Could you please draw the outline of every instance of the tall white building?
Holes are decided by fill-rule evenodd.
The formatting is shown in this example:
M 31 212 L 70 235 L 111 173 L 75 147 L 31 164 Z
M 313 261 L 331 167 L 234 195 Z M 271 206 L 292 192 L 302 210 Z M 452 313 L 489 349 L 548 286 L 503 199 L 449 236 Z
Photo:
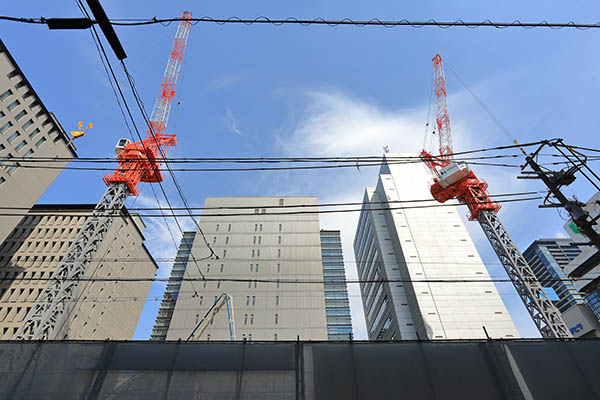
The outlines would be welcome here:
M 186 339 L 219 295 L 226 292 L 233 300 L 236 334 L 236 340 L 300 340 L 328 340 L 326 323 L 320 231 L 316 197 L 216 197 L 206 199 L 203 214 L 199 222 L 206 239 L 219 259 L 205 259 L 210 253 L 200 233 L 186 236 L 177 258 L 179 263 L 169 284 L 152 337 L 156 340 L 163 339 L 166 331 L 166 340 Z M 229 340 L 230 336 L 226 313 L 224 309 L 214 319 L 200 340 Z M 199 280 L 203 274 L 207 281 Z M 289 214 L 309 211 L 303 214 Z
M 439 207 L 429 192 L 431 176 L 423 163 L 394 164 L 393 157 L 417 157 L 416 154 L 387 154 L 376 187 L 366 189 L 361 213 L 354 241 L 354 248 L 360 280 L 368 283 L 360 283 L 369 339 L 374 340 L 413 339 L 462 339 L 485 338 L 487 333 L 491 338 L 515 338 L 519 335 L 509 314 L 458 213 L 464 210 L 457 207 Z M 459 282 L 462 280 L 482 280 L 482 282 Z

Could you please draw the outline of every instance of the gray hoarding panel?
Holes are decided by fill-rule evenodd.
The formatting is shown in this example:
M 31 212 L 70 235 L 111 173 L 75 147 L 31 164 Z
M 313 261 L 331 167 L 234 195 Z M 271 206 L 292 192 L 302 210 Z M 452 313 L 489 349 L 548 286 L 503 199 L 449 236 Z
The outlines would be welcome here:
M 27 366 L 14 386 L 10 388 L 2 388 L 4 398 L 27 399 L 67 399 L 84 397 L 89 392 L 98 368 L 98 361 L 104 347 L 104 343 L 92 344 L 56 342 L 45 342 L 38 350 L 28 354 L 26 359 Z M 37 346 L 36 342 L 32 343 L 32 347 Z
M 565 342 L 518 342 L 510 343 L 510 349 L 531 393 L 535 399 L 597 399 L 592 390 L 590 385 L 584 378 L 582 369 L 573 361 L 574 352 L 569 353 Z M 596 381 L 600 379 L 600 374 L 597 368 L 594 373 Z M 587 344 L 586 342 L 574 343 L 578 346 Z M 600 357 L 600 352 L 596 351 L 596 357 Z M 598 343 L 596 342 L 594 348 L 598 350 Z

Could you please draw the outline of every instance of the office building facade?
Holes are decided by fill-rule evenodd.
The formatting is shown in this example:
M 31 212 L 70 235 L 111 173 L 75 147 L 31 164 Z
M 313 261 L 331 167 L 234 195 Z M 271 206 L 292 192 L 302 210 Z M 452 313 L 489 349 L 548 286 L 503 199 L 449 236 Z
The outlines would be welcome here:
M 51 333 L 51 339 L 131 339 L 149 291 L 157 266 L 144 244 L 144 225 L 140 217 L 123 210 L 121 217 L 115 219 L 93 261 L 78 286 L 64 318 L 64 323 Z M 94 205 L 35 205 L 13 230 L 0 248 L 0 340 L 11 339 L 21 325 L 59 263 L 85 222 L 86 216 L 92 212 Z M 123 277 L 124 281 L 112 280 Z
M 196 234 L 184 273 L 185 278 L 177 292 L 177 296 L 167 331 L 166 340 L 186 339 L 218 297 L 224 292 L 232 298 L 237 340 L 317 340 L 327 340 L 327 329 L 319 228 L 316 197 L 216 197 L 206 199 L 203 214 L 198 222 L 203 234 Z M 225 311 L 218 313 L 200 340 L 231 340 Z M 211 248 L 218 259 L 211 256 Z
M 49 112 L 3 43 L 0 39 L 0 206 L 6 207 L 31 208 L 67 164 L 71 158 L 76 157 L 75 147 L 69 142 L 69 137 L 53 114 Z M 22 218 L 16 216 L 0 216 L 0 243 L 2 243 Z M 28 166 L 40 166 L 26 160 L 32 157 L 57 158 L 49 164 L 53 168 L 28 168 Z
M 593 296 L 587 296 L 576 289 L 573 281 L 569 279 L 564 269 L 583 252 L 582 248 L 574 244 L 572 239 L 542 239 L 534 241 L 523 253 L 535 276 L 545 288 L 552 288 L 558 298 L 555 303 L 572 335 L 576 337 L 600 337 L 600 324 L 590 305 L 587 298 L 591 299 L 593 305 Z
M 561 313 L 576 305 L 585 303 L 583 296 L 576 290 L 573 282 L 569 280 L 563 269 L 569 262 L 577 257 L 582 251 L 579 247 L 573 244 L 572 240 L 568 239 L 541 239 L 534 242 L 522 253 L 542 287 L 551 287 L 558 296 L 560 300 L 555 304 Z
M 362 282 L 361 289 L 369 339 L 376 340 L 421 339 L 427 340 L 446 339 L 515 338 L 519 335 L 509 314 L 459 215 L 462 209 L 453 207 L 437 207 L 429 191 L 431 176 L 423 163 L 395 163 L 389 158 L 409 156 L 416 159 L 417 154 L 396 154 L 386 153 L 376 186 L 366 190 L 354 240 L 354 249 L 359 277 Z
M 352 324 L 348 296 L 340 231 L 336 230 L 321 230 L 320 233 L 325 299 L 328 340 L 348 340 L 352 339 Z

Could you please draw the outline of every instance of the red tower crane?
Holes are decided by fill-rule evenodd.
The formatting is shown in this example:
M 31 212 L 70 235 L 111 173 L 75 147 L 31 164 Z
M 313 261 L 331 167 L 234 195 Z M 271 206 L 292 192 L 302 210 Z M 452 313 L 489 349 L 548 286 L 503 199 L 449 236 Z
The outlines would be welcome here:
M 161 182 L 163 178 L 160 170 L 160 166 L 169 148 L 176 144 L 176 136 L 165 134 L 167 124 L 178 76 L 182 63 L 190 31 L 192 13 L 185 11 L 182 16 L 176 34 L 156 101 L 154 105 L 145 139 L 134 143 L 127 139 L 120 139 L 115 148 L 119 165 L 115 172 L 102 178 L 108 187 L 92 213 L 87 219 L 63 258 L 21 326 L 15 335 L 15 339 L 35 340 L 58 338 L 65 317 L 70 308 L 80 279 L 88 269 L 96 252 L 102 243 L 116 215 L 120 214 L 128 196 L 135 196 L 139 194 L 138 186 L 140 182 Z
M 477 220 L 481 226 L 542 336 L 548 338 L 572 337 L 558 310 L 551 301 L 497 215 L 501 206 L 490 199 L 487 193 L 487 183 L 480 181 L 465 162 L 454 162 L 449 115 L 447 110 L 446 87 L 441 55 L 436 55 L 433 59 L 436 120 L 439 142 L 439 155 L 435 156 L 424 149 L 419 156 L 433 173 L 433 183 L 430 189 L 432 195 L 440 204 L 454 198 L 469 208 L 469 220 Z

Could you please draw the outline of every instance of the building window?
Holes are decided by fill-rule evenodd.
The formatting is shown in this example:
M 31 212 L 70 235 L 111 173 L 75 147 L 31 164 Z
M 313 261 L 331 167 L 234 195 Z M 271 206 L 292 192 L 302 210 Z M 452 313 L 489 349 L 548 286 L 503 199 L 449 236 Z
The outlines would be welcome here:
M 254 307 L 255 304 L 256 296 L 252 296 L 252 304 Z
M 21 111 L 17 114 L 15 115 L 15 119 L 18 120 L 19 120 L 28 113 L 24 110 L 23 110 Z
M 254 314 L 250 314 L 250 325 L 253 325 L 254 318 Z
M 7 106 L 7 109 L 10 111 L 15 107 L 20 104 L 19 100 L 15 100 Z
M 218 233 L 220 226 L 220 224 L 216 224 L 216 230 Z
M 277 341 L 278 340 L 278 336 L 275 332 L 274 337 L 274 341 Z
M 228 232 L 230 232 L 232 228 L 232 224 L 228 224 Z
M 278 236 L 278 244 L 281 244 L 282 242 L 282 237 L 280 236 Z
M 256 250 L 257 256 L 257 258 L 260 257 L 260 249 L 258 249 Z
M 280 272 L 281 266 L 278 262 L 277 267 L 277 272 Z
M 223 258 L 225 258 L 227 253 L 227 250 L 223 250 Z
M 246 305 L 249 306 L 250 302 L 250 296 L 246 296 Z
M 259 226 L 259 229 L 262 233 L 263 227 L 263 226 L 261 223 Z
M 258 224 L 255 224 L 254 231 L 256 232 L 258 229 Z
M 275 296 L 275 305 L 278 306 L 279 306 L 279 296 Z
M 250 272 L 253 272 L 253 264 L 250 264 Z
M 229 244 L 229 237 L 227 236 L 225 240 L 225 244 Z
M 258 236 L 258 244 L 261 244 L 262 240 L 262 236 Z
M 34 129 L 29 135 L 29 138 L 33 138 L 34 137 L 40 132 L 39 128 Z
M 15 148 L 16 151 L 18 151 L 22 149 L 26 144 L 26 141 L 24 140 L 20 142 Z
M 0 133 L 2 133 L 7 129 L 13 126 L 13 124 L 9 121 L 7 122 L 1 127 L 0 128 Z
M 279 206 L 283 206 L 284 204 L 284 199 L 279 199 Z
M 263 215 L 264 214 L 266 213 L 266 209 L 264 207 L 262 210 Z
M 13 134 L 8 137 L 7 141 L 10 143 L 12 143 L 19 135 L 20 137 L 20 133 L 18 132 L 14 132 Z
M 281 233 L 282 229 L 282 224 L 279 224 L 279 230 Z
M 280 258 L 281 256 L 281 249 L 278 249 L 277 252 L 277 257 Z
M 223 272 L 224 268 L 224 264 L 221 264 L 220 267 L 220 272 Z
M 216 242 L 216 239 L 218 238 L 214 237 L 213 238 L 213 244 L 217 243 Z
M 220 279 L 218 282 L 217 280 L 217 288 L 220 288 L 221 283 Z
M 24 130 L 26 129 L 33 124 L 33 120 L 31 119 L 29 119 L 26 123 L 22 125 L 22 129 Z
M 7 97 L 13 94 L 12 90 L 8 89 L 6 91 L 1 94 L 0 95 L 0 100 L 4 100 Z
M 255 270 L 258 274 L 259 270 L 259 264 L 256 264 L 256 269 Z
M 248 321 L 248 314 L 244 314 L 244 325 L 247 325 Z
M 254 258 L 255 256 L 255 251 L 253 248 L 251 251 L 251 258 Z
M 257 208 L 253 210 L 255 211 L 254 212 L 255 214 L 259 214 L 259 209 Z
M 202 305 L 203 301 L 203 296 L 200 296 L 199 299 L 199 305 Z
M 279 314 L 275 313 L 277 314 L 274 314 L 274 323 L 277 324 L 279 323 Z
M 280 288 L 280 281 L 281 280 L 277 279 L 276 286 L 276 288 Z
M 256 244 L 257 237 L 255 235 L 253 238 L 253 244 Z
M 26 85 L 24 81 L 19 81 L 21 82 L 18 82 L 15 86 L 16 89 L 20 89 L 20 88 L 25 86 Z

